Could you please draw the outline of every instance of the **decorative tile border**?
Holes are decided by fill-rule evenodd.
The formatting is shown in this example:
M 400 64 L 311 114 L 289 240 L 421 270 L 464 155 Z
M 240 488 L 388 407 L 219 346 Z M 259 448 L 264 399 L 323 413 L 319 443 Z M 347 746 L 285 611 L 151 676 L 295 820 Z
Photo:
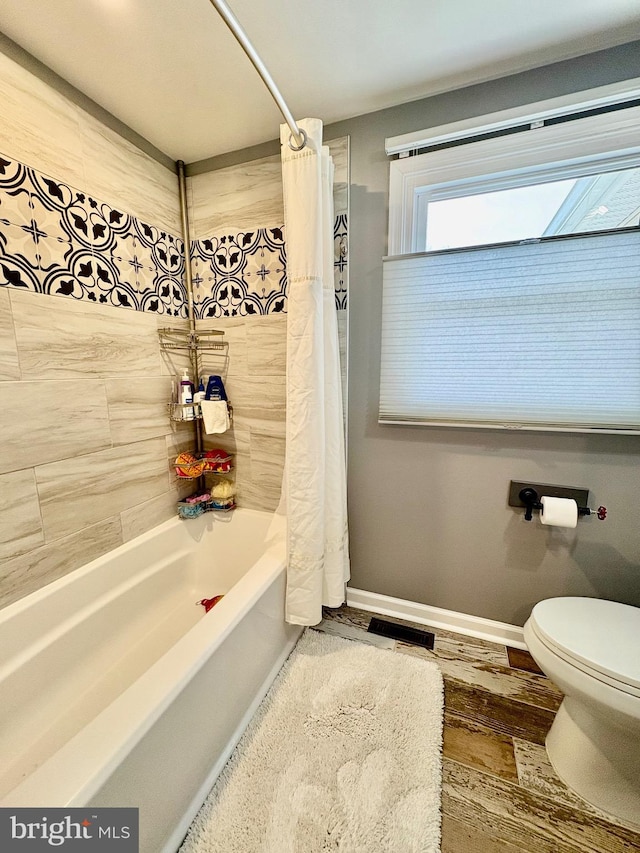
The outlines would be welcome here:
M 286 244 L 283 225 L 191 241 L 191 257 L 196 317 L 200 319 L 284 313 L 287 308 Z M 343 214 L 336 217 L 334 228 L 335 259 L 334 266 L 336 308 L 341 311 L 347 307 L 348 236 L 347 215 Z
M 14 160 L 0 154 L 0 285 L 146 312 L 185 318 L 187 314 L 183 240 Z M 286 249 L 283 225 L 191 241 L 191 258 L 195 308 L 197 319 L 287 313 Z M 343 310 L 347 306 L 348 226 L 346 214 L 339 214 L 334 221 L 335 260 L 334 265 L 336 309 Z
M 337 311 L 347 309 L 348 256 L 348 229 L 347 214 L 341 214 L 335 217 L 334 230 L 334 272 L 336 307 Z
M 196 314 L 199 319 L 236 316 L 260 315 L 283 312 L 285 308 L 287 283 L 286 274 L 286 260 L 283 227 L 274 227 L 193 241 L 191 246 L 192 268 Z
M 182 240 L 27 166 L 0 155 L 0 286 L 18 287 L 42 293 L 159 314 L 186 317 L 186 294 L 184 284 L 184 253 Z

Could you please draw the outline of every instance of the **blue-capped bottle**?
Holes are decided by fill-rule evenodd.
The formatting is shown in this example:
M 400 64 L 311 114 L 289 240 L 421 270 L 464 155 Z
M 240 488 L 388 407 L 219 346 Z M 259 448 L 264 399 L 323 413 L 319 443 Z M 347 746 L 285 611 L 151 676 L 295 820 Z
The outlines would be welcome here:
M 227 396 L 221 376 L 217 375 L 210 375 L 207 386 L 205 397 L 206 400 L 225 401 L 227 400 Z

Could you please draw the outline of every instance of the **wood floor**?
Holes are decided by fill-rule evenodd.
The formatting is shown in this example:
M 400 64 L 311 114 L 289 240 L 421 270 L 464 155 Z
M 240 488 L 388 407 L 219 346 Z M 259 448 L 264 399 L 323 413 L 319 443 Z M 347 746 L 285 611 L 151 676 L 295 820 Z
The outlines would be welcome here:
M 640 832 L 601 814 L 567 789 L 555 774 L 546 756 L 544 741 L 562 697 L 558 690 L 539 670 L 528 653 L 437 629 L 430 629 L 436 636 L 433 651 L 365 632 L 373 614 L 346 606 L 325 611 L 325 617 L 318 629 L 394 650 L 401 653 L 438 661 L 445 681 L 445 709 L 443 754 L 442 853 L 617 853 L 640 850 Z M 394 621 L 420 628 L 412 622 Z

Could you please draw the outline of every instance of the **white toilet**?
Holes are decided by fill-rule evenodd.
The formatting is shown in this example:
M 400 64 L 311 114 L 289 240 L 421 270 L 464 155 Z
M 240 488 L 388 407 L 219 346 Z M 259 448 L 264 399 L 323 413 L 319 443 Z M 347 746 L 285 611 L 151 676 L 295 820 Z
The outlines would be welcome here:
M 524 628 L 524 638 L 531 654 L 545 674 L 562 690 L 565 696 L 546 740 L 548 756 L 558 776 L 579 795 L 591 804 L 615 817 L 640 826 L 640 608 L 598 599 L 575 597 L 546 599 L 535 606 Z

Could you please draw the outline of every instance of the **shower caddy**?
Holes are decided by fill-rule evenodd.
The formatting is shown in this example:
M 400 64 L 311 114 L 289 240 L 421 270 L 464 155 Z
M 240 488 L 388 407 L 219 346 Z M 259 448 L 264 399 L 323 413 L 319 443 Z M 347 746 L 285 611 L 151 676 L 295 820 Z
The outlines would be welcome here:
M 210 494 L 206 488 L 206 475 L 231 475 L 234 469 L 232 455 L 223 456 L 204 449 L 202 416 L 199 405 L 195 402 L 184 404 L 172 400 L 167 404 L 170 420 L 174 422 L 193 423 L 195 427 L 195 448 L 193 454 L 180 454 L 175 461 L 176 476 L 181 480 L 193 480 L 198 482 L 197 492 L 178 502 L 177 511 L 180 518 L 193 518 L 207 511 L 229 511 L 235 508 L 235 487 L 232 494 L 221 498 Z M 197 379 L 201 374 L 203 354 L 209 352 L 222 353 L 224 358 L 228 358 L 228 344 L 223 340 L 224 332 L 217 330 L 197 330 L 170 328 L 158 329 L 161 350 L 167 352 L 188 352 L 193 376 Z M 233 418 L 233 408 L 227 400 L 230 423 Z
M 214 330 L 196 331 L 192 277 L 188 251 L 185 267 L 185 280 L 189 325 L 189 330 L 167 328 L 159 329 L 161 349 L 171 351 L 189 351 L 193 377 L 200 377 L 199 351 L 224 350 L 226 346 L 222 340 L 223 332 Z M 307 133 L 299 127 L 276 85 L 235 16 L 224 0 L 209 0 L 217 11 L 246 54 L 268 89 L 291 131 L 288 144 L 293 151 L 301 151 L 307 145 Z M 195 464 L 207 458 L 203 449 L 202 421 L 196 408 L 197 404 L 182 404 L 171 402 L 170 407 L 171 420 L 183 421 L 186 408 L 190 420 L 194 419 L 196 430 Z M 187 207 L 186 172 L 184 161 L 178 159 L 176 166 L 178 181 L 181 221 L 184 244 L 187 248 L 191 245 Z M 181 517 L 192 517 L 196 510 L 192 501 L 199 497 L 203 498 L 205 493 L 205 477 L 197 472 L 194 478 L 199 480 L 199 494 L 178 503 L 178 512 Z M 213 501 L 207 502 L 203 499 L 196 504 L 204 509 L 222 509 Z M 231 457 L 216 460 L 222 465 L 232 465 Z M 232 498 L 230 504 L 226 509 L 233 509 L 235 505 Z M 232 408 L 228 405 L 230 422 L 232 418 Z M 213 470 L 204 473 L 223 473 Z M 177 469 L 178 477 L 184 478 Z

